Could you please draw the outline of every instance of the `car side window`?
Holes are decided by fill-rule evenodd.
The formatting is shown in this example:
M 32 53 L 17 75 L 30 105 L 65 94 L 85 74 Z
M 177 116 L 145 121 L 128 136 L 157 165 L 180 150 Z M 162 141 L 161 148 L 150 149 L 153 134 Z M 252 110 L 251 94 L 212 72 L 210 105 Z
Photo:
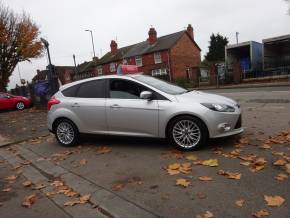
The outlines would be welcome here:
M 3 99 L 7 99 L 8 97 L 8 95 L 6 94 L 0 94 L 0 98 Z
M 81 84 L 77 92 L 76 97 L 83 98 L 105 98 L 105 80 L 95 80 L 93 81 L 85 82 Z
M 65 90 L 62 91 L 62 94 L 66 97 L 76 97 L 77 91 L 80 85 L 78 84 L 79 85 L 75 85 L 65 89 Z
M 148 90 L 147 88 L 136 83 L 128 80 L 118 79 L 111 79 L 109 85 L 109 94 L 110 98 L 125 99 L 140 99 L 140 94 L 142 91 L 146 91 Z

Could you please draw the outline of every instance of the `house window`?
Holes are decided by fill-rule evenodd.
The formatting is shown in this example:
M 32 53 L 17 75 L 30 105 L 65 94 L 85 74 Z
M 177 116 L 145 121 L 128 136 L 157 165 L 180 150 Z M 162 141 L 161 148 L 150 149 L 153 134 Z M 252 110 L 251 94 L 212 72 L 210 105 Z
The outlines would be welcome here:
M 139 67 L 143 66 L 142 65 L 142 57 L 140 56 L 136 56 L 135 59 L 136 65 Z
M 161 57 L 161 56 L 160 52 L 156 52 L 155 54 L 154 52 L 154 58 L 155 64 L 160 63 L 162 62 Z
M 97 73 L 98 75 L 102 75 L 103 74 L 102 70 L 102 66 L 98 66 L 97 69 Z
M 116 68 L 115 63 L 110 63 L 110 71 L 111 73 L 116 71 Z
M 164 69 L 156 69 L 152 70 L 152 76 L 160 76 L 167 75 L 167 73 L 166 69 L 162 68 Z

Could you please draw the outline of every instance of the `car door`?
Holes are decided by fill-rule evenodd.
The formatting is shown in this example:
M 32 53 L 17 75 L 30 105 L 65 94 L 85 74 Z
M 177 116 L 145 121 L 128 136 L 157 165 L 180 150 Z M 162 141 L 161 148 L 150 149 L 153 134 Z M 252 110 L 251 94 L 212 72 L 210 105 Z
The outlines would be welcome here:
M 13 102 L 8 95 L 4 93 L 0 93 L 0 109 L 4 109 L 13 108 Z
M 147 136 L 158 136 L 158 101 L 154 100 L 140 99 L 140 93 L 145 90 L 149 89 L 133 81 L 125 79 L 110 79 L 108 83 L 108 97 L 106 101 L 106 110 L 108 127 L 109 133 L 114 134 L 126 135 Z
M 71 109 L 76 115 L 79 121 L 80 131 L 86 133 L 103 133 L 107 131 L 107 127 L 105 105 L 105 80 L 99 80 L 95 80 L 86 82 L 80 84 L 76 92 L 76 96 L 70 100 L 70 105 Z

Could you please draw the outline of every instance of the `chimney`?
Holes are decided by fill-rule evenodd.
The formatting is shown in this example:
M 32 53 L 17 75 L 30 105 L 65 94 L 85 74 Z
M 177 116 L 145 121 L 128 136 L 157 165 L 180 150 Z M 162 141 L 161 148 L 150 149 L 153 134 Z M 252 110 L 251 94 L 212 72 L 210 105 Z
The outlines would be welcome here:
M 150 45 L 152 45 L 157 42 L 157 33 L 155 29 L 156 28 L 151 27 L 148 33 L 149 37 L 148 40 Z
M 187 32 L 192 39 L 194 40 L 194 35 L 193 28 L 190 23 L 189 25 L 188 23 Z
M 117 41 L 112 40 L 110 45 L 111 49 L 111 53 L 114 55 L 117 54 L 118 46 L 116 42 Z

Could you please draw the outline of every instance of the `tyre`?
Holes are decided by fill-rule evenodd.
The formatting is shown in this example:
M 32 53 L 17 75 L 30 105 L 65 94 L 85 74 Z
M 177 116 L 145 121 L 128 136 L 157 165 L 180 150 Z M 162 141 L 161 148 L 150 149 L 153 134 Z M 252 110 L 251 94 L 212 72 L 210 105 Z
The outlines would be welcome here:
M 208 131 L 206 125 L 199 119 L 195 117 L 189 116 L 180 116 L 171 121 L 168 128 L 167 136 L 171 142 L 176 148 L 180 150 L 189 151 L 197 148 L 203 145 L 207 144 L 209 136 L 208 135 Z
M 26 107 L 25 106 L 24 102 L 20 102 L 22 101 L 16 103 L 16 109 L 18 110 L 22 110 Z
M 76 145 L 79 139 L 79 133 L 77 128 L 75 124 L 71 121 L 67 119 L 62 119 L 58 121 L 57 122 L 55 126 L 55 135 L 58 142 L 63 146 L 68 147 Z

